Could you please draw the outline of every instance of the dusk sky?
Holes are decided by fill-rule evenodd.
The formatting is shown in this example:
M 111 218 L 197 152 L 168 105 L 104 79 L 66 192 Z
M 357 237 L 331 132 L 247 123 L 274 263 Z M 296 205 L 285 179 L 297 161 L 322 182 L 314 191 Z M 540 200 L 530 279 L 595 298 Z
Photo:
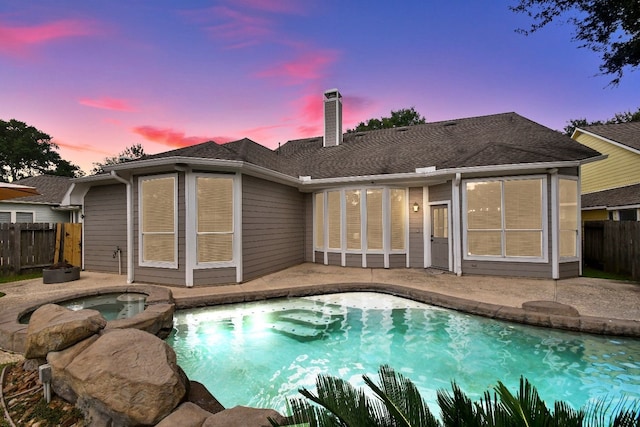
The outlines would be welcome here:
M 220 143 L 247 137 L 272 149 L 291 139 L 322 135 L 322 94 L 327 89 L 338 88 L 344 97 L 344 131 L 369 118 L 387 116 L 391 110 L 413 107 L 430 122 L 512 111 L 559 131 L 572 119 L 605 120 L 620 112 L 640 109 L 640 72 L 627 72 L 617 87 L 608 86 L 612 76 L 599 76 L 600 56 L 572 42 L 573 26 L 555 23 L 527 37 L 513 31 L 530 25 L 529 17 L 508 10 L 517 0 L 467 1 L 440 1 L 284 0 L 172 1 L 0 0 L 0 120 L 18 119 L 49 134 L 60 147 L 60 156 L 89 172 L 94 164 L 139 142 L 149 154 L 210 140 Z

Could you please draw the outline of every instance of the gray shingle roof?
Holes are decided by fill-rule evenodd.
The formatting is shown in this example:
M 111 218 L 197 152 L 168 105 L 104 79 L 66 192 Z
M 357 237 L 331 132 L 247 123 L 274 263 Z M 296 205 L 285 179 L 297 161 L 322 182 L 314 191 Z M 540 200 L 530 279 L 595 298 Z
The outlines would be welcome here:
M 317 178 L 414 172 L 416 168 L 434 166 L 438 169 L 545 162 L 581 160 L 600 155 L 599 153 L 574 141 L 567 136 L 536 123 L 514 113 L 506 113 L 494 115 L 430 123 L 408 127 L 345 134 L 343 143 L 339 146 L 322 148 L 322 137 L 290 141 L 281 147 L 280 152 L 282 156 L 292 159 L 298 168 L 296 175 L 308 175 Z
M 607 207 L 627 206 L 640 204 L 640 184 L 636 184 L 634 185 L 626 186 L 582 195 L 581 198 L 582 208 Z
M 638 150 L 640 150 L 640 122 L 627 122 L 629 123 L 612 124 L 588 126 L 581 128 L 589 132 Z
M 241 161 L 250 163 L 277 171 L 281 169 L 280 164 L 282 162 L 277 153 L 247 138 L 230 142 L 223 144 L 218 144 L 212 141 L 152 155 L 146 155 L 144 159 L 151 159 L 171 157 L 189 157 Z
M 322 137 L 293 140 L 274 151 L 245 138 L 224 144 L 209 142 L 148 156 L 143 159 L 163 158 L 176 156 L 244 161 L 295 177 L 308 176 L 315 178 L 327 178 L 414 172 L 418 168 L 434 166 L 438 169 L 515 164 L 583 160 L 600 154 L 558 132 L 531 121 L 514 113 L 500 114 L 430 123 L 408 127 L 345 134 L 343 142 L 338 146 L 324 148 Z
M 21 202 L 30 202 L 39 203 L 60 204 L 66 192 L 72 184 L 71 178 L 51 175 L 42 175 L 38 176 L 30 177 L 16 181 L 14 183 L 34 187 L 41 195 L 17 198 L 5 201 L 8 202 L 14 201 Z

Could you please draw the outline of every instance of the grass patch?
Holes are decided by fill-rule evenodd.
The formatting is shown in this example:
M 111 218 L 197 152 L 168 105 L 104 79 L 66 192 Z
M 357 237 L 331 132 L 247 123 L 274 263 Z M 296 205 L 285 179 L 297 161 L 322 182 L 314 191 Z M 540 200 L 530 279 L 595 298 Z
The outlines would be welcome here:
M 40 271 L 38 272 L 28 273 L 24 274 L 7 276 L 0 276 L 0 284 L 4 283 L 8 283 L 25 280 L 33 279 L 42 277 L 42 272 Z
M 583 269 L 582 277 L 586 277 L 604 279 L 615 280 L 628 281 L 632 281 L 631 276 L 620 274 L 611 273 L 585 266 Z

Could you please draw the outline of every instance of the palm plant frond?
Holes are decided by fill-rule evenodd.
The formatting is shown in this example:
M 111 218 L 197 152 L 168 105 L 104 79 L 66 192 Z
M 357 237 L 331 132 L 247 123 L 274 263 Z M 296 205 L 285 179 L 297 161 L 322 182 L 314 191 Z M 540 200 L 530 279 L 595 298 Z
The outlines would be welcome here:
M 442 390 L 438 390 L 437 395 L 437 401 L 441 411 L 442 422 L 446 426 L 453 426 L 457 427 L 481 425 L 480 422 L 482 418 L 483 408 L 479 405 L 475 405 L 465 393 L 460 388 L 455 382 L 452 382 L 452 393 Z
M 619 400 L 614 404 L 612 400 L 606 398 L 600 399 L 586 408 L 585 412 L 585 416 L 588 421 L 588 426 L 599 427 L 603 426 L 614 427 L 636 427 L 640 426 L 640 400 L 631 403 L 627 397 Z
M 377 425 L 375 417 L 376 411 L 372 409 L 371 404 L 364 391 L 358 390 L 346 381 L 340 378 L 324 375 L 319 375 L 316 381 L 317 396 L 305 388 L 299 391 L 304 397 L 326 409 L 341 425 L 353 427 L 365 427 Z
M 380 385 L 378 385 L 365 374 L 362 378 L 380 400 L 386 409 L 387 417 L 382 417 L 389 420 L 392 425 L 402 427 L 422 427 L 439 426 L 438 421 L 431 412 L 414 383 L 409 379 L 398 373 L 388 365 L 382 365 L 378 370 Z
M 536 389 L 525 379 L 521 376 L 519 392 L 515 397 L 503 383 L 499 381 L 495 389 L 501 401 L 501 405 L 509 416 L 514 420 L 527 427 L 548 426 L 552 416 L 546 405 L 539 396 Z

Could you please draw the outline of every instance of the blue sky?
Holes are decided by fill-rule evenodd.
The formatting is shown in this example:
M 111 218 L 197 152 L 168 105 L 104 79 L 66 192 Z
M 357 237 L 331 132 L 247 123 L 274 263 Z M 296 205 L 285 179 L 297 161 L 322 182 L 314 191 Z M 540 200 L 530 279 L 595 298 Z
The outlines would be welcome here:
M 286 140 L 321 135 L 323 90 L 337 88 L 343 93 L 345 129 L 370 118 L 388 115 L 390 111 L 414 106 L 429 122 L 513 111 L 553 129 L 562 129 L 571 118 L 608 119 L 616 113 L 640 109 L 640 73 L 626 73 L 618 87 L 607 86 L 612 77 L 598 75 L 599 56 L 571 41 L 573 27 L 554 23 L 533 35 L 523 36 L 513 30 L 529 25 L 530 19 L 507 9 L 516 1 L 407 1 L 403 2 L 270 0 L 89 2 L 76 0 L 19 2 L 0 0 L 0 119 L 19 119 L 51 135 L 62 157 L 89 171 L 92 165 L 139 142 L 151 154 L 212 139 L 220 143 L 247 137 L 272 149 Z

